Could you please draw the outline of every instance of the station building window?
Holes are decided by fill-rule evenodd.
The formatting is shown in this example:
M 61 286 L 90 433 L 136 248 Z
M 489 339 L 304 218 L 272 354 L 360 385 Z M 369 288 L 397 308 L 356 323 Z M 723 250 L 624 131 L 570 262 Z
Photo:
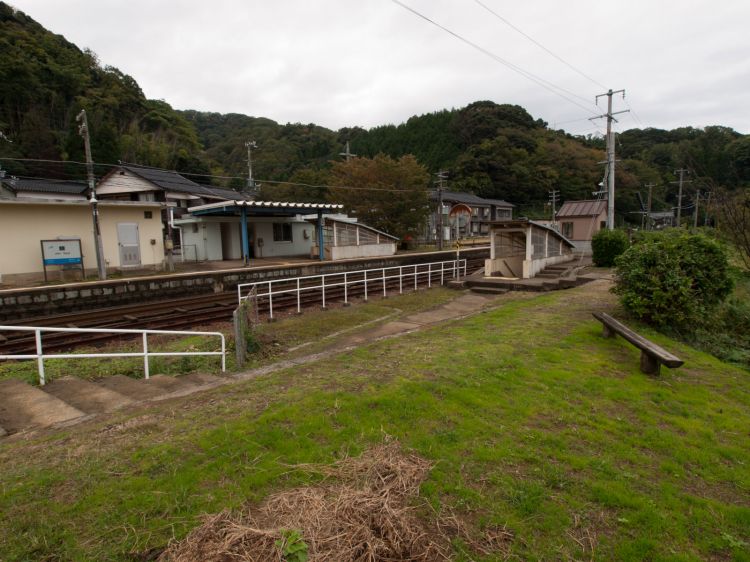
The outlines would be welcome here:
M 292 242 L 292 227 L 291 223 L 273 223 L 273 234 L 274 242 Z

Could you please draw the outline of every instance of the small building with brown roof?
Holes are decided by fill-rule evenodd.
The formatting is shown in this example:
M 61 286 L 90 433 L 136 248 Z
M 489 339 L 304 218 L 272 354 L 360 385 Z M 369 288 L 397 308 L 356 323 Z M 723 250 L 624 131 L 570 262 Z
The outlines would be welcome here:
M 556 218 L 562 235 L 575 244 L 576 250 L 590 252 L 592 239 L 595 234 L 606 227 L 607 213 L 607 199 L 589 200 L 566 201 L 557 213 Z

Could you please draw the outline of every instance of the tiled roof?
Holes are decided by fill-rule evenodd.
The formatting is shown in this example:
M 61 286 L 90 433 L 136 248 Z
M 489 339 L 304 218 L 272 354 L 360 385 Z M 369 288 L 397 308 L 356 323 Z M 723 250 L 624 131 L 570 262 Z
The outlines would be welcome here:
M 251 195 L 230 189 L 216 187 L 199 184 L 189 179 L 174 171 L 131 165 L 123 165 L 122 168 L 146 180 L 164 190 L 185 193 L 202 197 L 215 198 L 227 200 L 244 199 L 252 199 Z
M 503 200 L 493 199 L 486 199 L 470 193 L 462 192 L 443 191 L 442 197 L 444 202 L 448 202 L 465 203 L 465 204 L 478 206 L 482 205 L 487 206 L 491 205 L 510 208 L 515 206 Z M 437 201 L 438 197 L 437 192 L 430 192 L 430 200 Z
M 27 179 L 20 178 L 11 180 L 7 179 L 3 180 L 3 184 L 8 188 L 15 192 L 23 191 L 41 193 L 82 195 L 86 193 L 88 186 L 86 182 L 61 181 L 55 180 Z
M 579 201 L 566 201 L 557 213 L 557 217 L 584 217 L 597 216 L 601 213 L 607 211 L 607 200 L 581 200 Z

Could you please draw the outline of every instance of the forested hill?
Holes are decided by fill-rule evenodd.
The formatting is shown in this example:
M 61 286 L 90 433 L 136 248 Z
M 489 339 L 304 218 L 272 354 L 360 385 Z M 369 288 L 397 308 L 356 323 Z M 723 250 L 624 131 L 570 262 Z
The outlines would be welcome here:
M 121 160 L 197 172 L 208 172 L 195 129 L 164 101 L 147 100 L 137 83 L 132 77 L 111 66 L 102 66 L 93 52 L 83 51 L 60 35 L 52 33 L 23 13 L 0 1 L 0 129 L 13 143 L 0 140 L 0 156 L 54 160 L 84 160 L 83 147 L 75 119 L 81 108 L 87 109 L 93 155 L 96 162 L 112 163 Z M 13 174 L 65 177 L 79 172 L 78 167 L 4 161 L 3 166 Z
M 334 131 L 312 124 L 280 124 L 262 117 L 174 110 L 164 101 L 147 100 L 134 79 L 117 69 L 100 63 L 92 52 L 85 51 L 46 29 L 26 15 L 0 2 L 0 129 L 13 143 L 0 140 L 0 157 L 83 161 L 83 147 L 74 119 L 82 107 L 88 112 L 95 161 L 109 164 L 119 160 L 214 176 L 238 176 L 233 180 L 193 175 L 195 180 L 240 186 L 247 171 L 245 141 L 254 139 L 259 146 L 253 155 L 254 176 L 261 180 L 299 181 L 309 184 L 327 184 L 330 162 L 339 159 L 348 140 L 353 153 L 369 158 L 381 152 L 396 157 L 412 153 L 429 172 L 448 170 L 450 189 L 471 191 L 481 196 L 506 199 L 518 205 L 522 213 L 542 214 L 550 189 L 560 190 L 562 200 L 589 197 L 603 177 L 604 148 L 602 139 L 577 137 L 553 130 L 519 106 L 480 101 L 459 109 L 443 110 L 412 117 L 404 123 L 365 129 L 354 127 Z M 636 193 L 647 183 L 655 183 L 655 209 L 674 205 L 673 171 L 678 168 L 691 169 L 694 188 L 722 185 L 733 189 L 750 184 L 750 138 L 725 127 L 711 126 L 704 129 L 686 128 L 672 130 L 632 129 L 618 135 L 618 215 L 630 219 L 638 208 Z M 81 166 L 0 160 L 0 164 L 12 174 L 43 177 L 82 177 Z M 283 188 L 265 184 L 268 196 L 285 196 Z M 325 189 L 304 194 L 313 198 L 326 197 Z

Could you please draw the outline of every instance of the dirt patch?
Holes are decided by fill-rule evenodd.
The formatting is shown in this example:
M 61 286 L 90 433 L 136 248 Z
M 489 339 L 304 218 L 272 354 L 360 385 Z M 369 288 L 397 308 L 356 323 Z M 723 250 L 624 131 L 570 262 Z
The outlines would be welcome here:
M 417 510 L 425 511 L 430 509 L 427 503 L 418 499 L 420 485 L 432 468 L 431 463 L 414 454 L 406 454 L 394 440 L 366 451 L 361 457 L 349 457 L 330 466 L 306 466 L 298 468 L 323 476 L 322 484 L 293 489 L 272 495 L 262 504 L 237 513 L 226 511 L 205 518 L 204 523 L 181 541 L 170 544 L 159 558 L 159 562 L 199 562 L 308 560 L 312 562 L 359 562 L 381 560 L 423 562 L 437 562 L 451 559 L 451 538 L 458 537 L 480 552 L 488 553 L 500 547 L 513 536 L 509 533 L 493 532 L 475 542 L 461 519 L 452 514 L 430 520 L 417 516 Z M 293 553 L 304 552 L 308 558 Z

